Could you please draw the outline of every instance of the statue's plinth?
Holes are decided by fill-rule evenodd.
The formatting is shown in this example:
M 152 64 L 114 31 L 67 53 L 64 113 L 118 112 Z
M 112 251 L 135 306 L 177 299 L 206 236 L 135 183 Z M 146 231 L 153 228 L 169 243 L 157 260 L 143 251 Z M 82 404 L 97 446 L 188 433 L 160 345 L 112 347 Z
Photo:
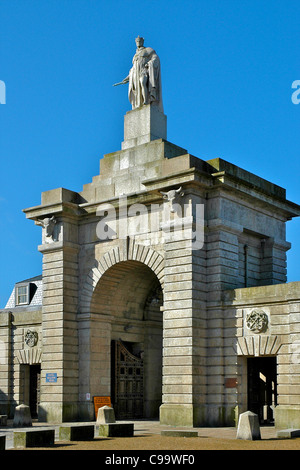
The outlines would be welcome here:
M 167 118 L 165 114 L 163 114 L 157 106 L 153 104 L 154 105 L 146 105 L 127 112 L 124 118 L 124 140 L 122 143 L 122 150 L 123 150 L 155 140 L 160 139 L 167 140 Z

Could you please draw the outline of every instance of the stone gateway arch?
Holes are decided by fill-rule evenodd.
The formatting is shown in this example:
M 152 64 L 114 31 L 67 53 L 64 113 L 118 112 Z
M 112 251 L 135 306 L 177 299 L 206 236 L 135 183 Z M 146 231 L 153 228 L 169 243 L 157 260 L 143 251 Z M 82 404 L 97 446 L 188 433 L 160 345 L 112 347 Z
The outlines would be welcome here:
M 78 192 L 59 188 L 43 192 L 40 204 L 24 210 L 27 218 L 36 222 L 42 232 L 41 243 L 38 248 L 43 257 L 43 295 L 41 309 L 30 315 L 30 298 L 27 309 L 12 304 L 14 299 L 25 297 L 34 281 L 15 287 L 20 296 L 13 297 L 1 314 L 1 338 L 10 355 L 0 380 L 0 404 L 2 413 L 14 407 L 26 393 L 22 374 L 29 365 L 40 366 L 38 417 L 40 421 L 59 422 L 79 420 L 95 420 L 94 397 L 109 398 L 119 419 L 159 419 L 162 424 L 181 426 L 233 426 L 241 413 L 249 410 L 258 414 L 261 423 L 275 424 L 279 428 L 300 427 L 300 353 L 300 282 L 286 283 L 286 252 L 291 248 L 286 238 L 286 221 L 300 215 L 300 206 L 286 199 L 286 190 L 220 158 L 203 160 L 167 140 L 167 119 L 153 90 L 150 100 L 133 105 L 124 118 L 124 139 L 119 149 L 100 158 L 100 172 Z M 148 71 L 158 65 L 157 54 L 145 49 L 139 38 L 138 45 L 136 70 L 143 70 L 145 85 Z M 38 340 L 30 345 L 25 343 L 23 333 L 35 329 Z M 14 354 L 15 341 L 19 346 L 18 354 Z M 10 379 L 17 384 L 11 392 Z
M 90 389 L 92 395 L 111 396 L 117 417 L 130 419 L 139 418 L 147 418 L 158 419 L 162 393 L 162 330 L 163 280 L 164 258 L 158 253 L 146 246 L 131 243 L 123 253 L 117 247 L 106 253 L 89 273 L 84 286 L 81 307 L 82 314 L 86 319 L 79 332 L 79 346 L 80 368 L 84 376 L 82 380 L 86 381 L 93 377 L 93 384 Z M 84 398 L 84 386 L 81 394 Z M 88 350 L 89 354 L 84 354 Z

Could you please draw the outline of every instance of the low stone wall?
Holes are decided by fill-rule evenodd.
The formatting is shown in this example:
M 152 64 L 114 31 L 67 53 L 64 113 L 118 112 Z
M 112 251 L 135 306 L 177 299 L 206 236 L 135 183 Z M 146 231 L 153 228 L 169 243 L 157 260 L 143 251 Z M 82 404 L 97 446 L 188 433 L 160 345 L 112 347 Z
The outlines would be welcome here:
M 292 283 L 237 289 L 225 292 L 223 299 L 225 325 L 224 334 L 226 350 L 227 368 L 232 377 L 236 377 L 236 386 L 227 390 L 227 399 L 233 398 L 231 403 L 235 403 L 239 413 L 247 411 L 247 359 L 253 357 L 276 357 L 277 387 L 277 405 L 274 409 L 275 425 L 278 429 L 293 428 L 300 428 L 300 282 L 292 282 Z M 253 315 L 257 316 L 256 321 Z M 255 321 L 251 323 L 251 319 Z

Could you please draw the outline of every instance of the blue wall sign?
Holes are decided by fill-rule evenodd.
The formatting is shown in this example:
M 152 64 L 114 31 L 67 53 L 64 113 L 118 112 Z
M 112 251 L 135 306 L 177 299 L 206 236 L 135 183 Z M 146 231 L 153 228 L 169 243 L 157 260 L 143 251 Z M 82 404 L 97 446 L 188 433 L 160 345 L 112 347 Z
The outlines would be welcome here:
M 46 373 L 46 382 L 52 383 L 56 383 L 57 381 L 57 373 Z

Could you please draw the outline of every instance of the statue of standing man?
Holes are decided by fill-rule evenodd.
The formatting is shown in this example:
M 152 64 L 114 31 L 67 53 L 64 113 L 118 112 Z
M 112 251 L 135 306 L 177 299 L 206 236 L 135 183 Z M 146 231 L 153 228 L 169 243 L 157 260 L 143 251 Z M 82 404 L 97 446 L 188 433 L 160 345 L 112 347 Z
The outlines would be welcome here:
M 156 104 L 162 113 L 163 111 L 161 81 L 161 74 L 160 61 L 154 49 L 148 47 L 144 47 L 144 38 L 138 36 L 135 41 L 137 47 L 136 52 L 133 58 L 133 65 L 129 72 L 129 75 L 120 82 L 115 84 L 114 86 L 129 83 L 128 96 L 133 110 L 147 104 Z

